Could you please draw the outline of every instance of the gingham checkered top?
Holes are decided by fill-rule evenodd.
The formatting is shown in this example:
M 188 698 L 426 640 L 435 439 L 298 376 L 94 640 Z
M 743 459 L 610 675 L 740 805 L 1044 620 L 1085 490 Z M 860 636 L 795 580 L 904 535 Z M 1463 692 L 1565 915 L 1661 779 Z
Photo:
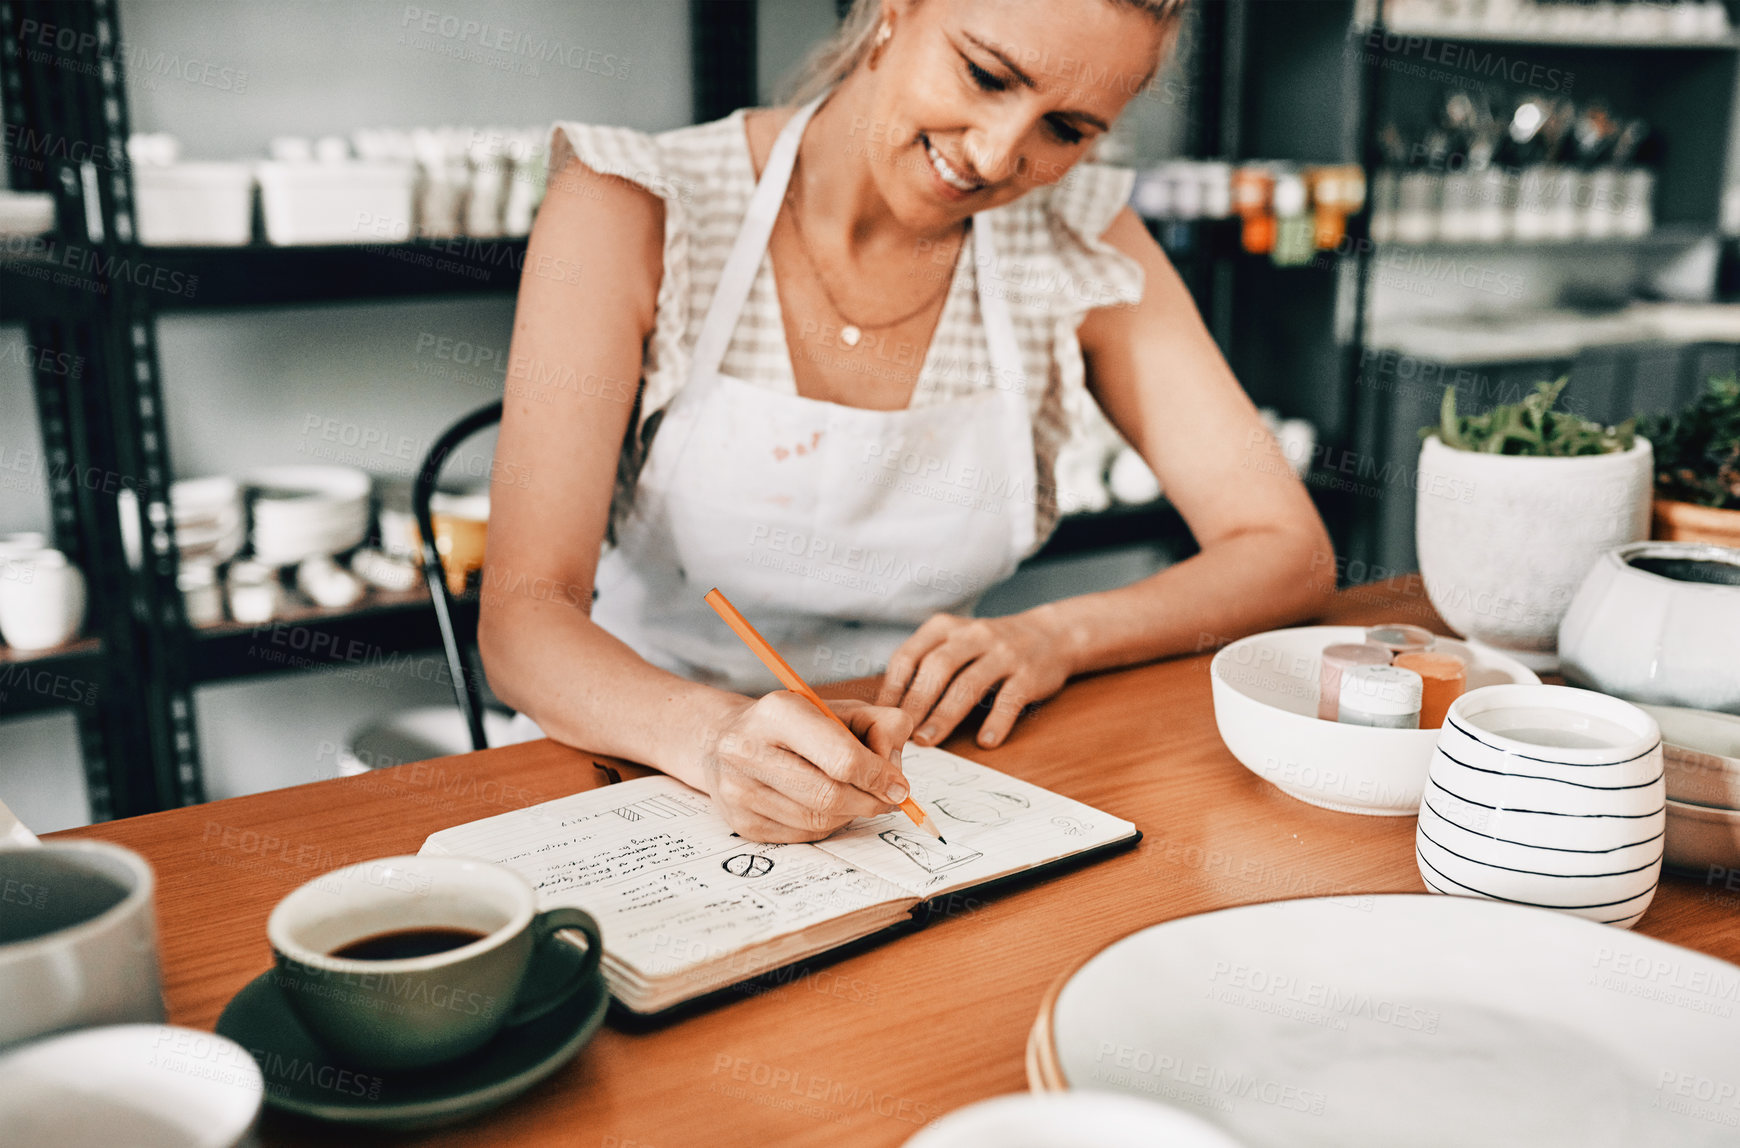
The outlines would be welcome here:
M 1137 302 L 1144 287 L 1140 265 L 1099 239 L 1130 195 L 1132 171 L 1079 162 L 1063 180 L 975 218 L 975 227 L 995 226 L 999 266 L 980 267 L 971 239 L 957 261 L 946 300 L 911 400 L 913 407 L 956 399 L 997 384 L 1023 386 L 1030 402 L 1038 486 L 1035 551 L 1046 540 L 1072 496 L 1056 489 L 1056 459 L 1070 437 L 1085 434 L 1103 418 L 1087 390 L 1077 327 L 1090 308 Z M 558 173 L 572 155 L 597 172 L 627 179 L 660 196 L 665 205 L 664 263 L 653 336 L 647 348 L 636 432 L 625 445 L 611 521 L 619 526 L 662 411 L 687 380 L 692 349 L 747 207 L 755 179 L 741 109 L 720 120 L 652 135 L 624 128 L 558 121 L 553 130 L 549 171 Z M 797 393 L 769 257 L 765 253 L 720 369 L 727 375 L 785 393 Z M 976 296 L 978 274 L 993 274 L 1008 300 L 1026 377 L 1013 382 L 994 378 Z M 917 285 L 913 294 L 935 289 L 935 282 Z

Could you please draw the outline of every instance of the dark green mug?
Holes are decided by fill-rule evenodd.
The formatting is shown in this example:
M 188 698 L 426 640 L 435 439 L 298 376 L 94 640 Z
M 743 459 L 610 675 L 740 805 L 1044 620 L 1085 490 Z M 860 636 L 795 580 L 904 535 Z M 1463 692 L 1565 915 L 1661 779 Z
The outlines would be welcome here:
M 424 1067 L 459 1058 L 486 1043 L 503 1029 L 541 1017 L 595 982 L 603 943 L 595 920 L 577 908 L 536 909 L 536 892 L 523 876 L 504 866 L 477 859 L 415 855 L 379 859 L 336 870 L 306 883 L 284 898 L 269 916 L 267 932 L 276 960 L 276 982 L 313 1036 L 353 1066 L 386 1071 Z M 536 962 L 555 959 L 549 947 L 571 943 L 571 930 L 585 936 L 585 953 L 551 986 L 526 975 Z

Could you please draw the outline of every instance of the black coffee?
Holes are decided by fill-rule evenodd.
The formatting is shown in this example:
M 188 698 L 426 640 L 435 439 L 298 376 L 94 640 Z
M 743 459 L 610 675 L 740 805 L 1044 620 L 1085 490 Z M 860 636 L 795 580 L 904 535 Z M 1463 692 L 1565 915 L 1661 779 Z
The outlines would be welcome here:
M 472 929 L 449 927 L 426 927 L 389 931 L 352 941 L 332 951 L 330 956 L 361 960 L 394 960 L 414 958 L 450 951 L 481 939 L 488 934 Z
M 1740 564 L 1702 559 L 1690 559 L 1646 556 L 1630 559 L 1630 566 L 1676 581 L 1723 585 L 1740 586 Z

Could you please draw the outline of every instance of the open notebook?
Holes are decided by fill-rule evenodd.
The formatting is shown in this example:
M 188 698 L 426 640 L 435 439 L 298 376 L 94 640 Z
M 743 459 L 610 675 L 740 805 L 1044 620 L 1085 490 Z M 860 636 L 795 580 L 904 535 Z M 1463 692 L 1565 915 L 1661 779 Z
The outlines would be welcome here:
M 908 745 L 901 761 L 915 796 L 931 813 L 948 844 L 924 834 L 899 812 L 857 820 L 816 844 L 768 845 L 735 836 L 707 796 L 665 776 L 628 781 L 440 831 L 427 838 L 421 853 L 480 857 L 507 865 L 525 875 L 538 889 L 540 908 L 575 905 L 596 917 L 605 941 L 603 968 L 613 995 L 634 1013 L 653 1013 L 906 922 L 930 900 L 1139 839 L 1134 824 L 942 750 Z

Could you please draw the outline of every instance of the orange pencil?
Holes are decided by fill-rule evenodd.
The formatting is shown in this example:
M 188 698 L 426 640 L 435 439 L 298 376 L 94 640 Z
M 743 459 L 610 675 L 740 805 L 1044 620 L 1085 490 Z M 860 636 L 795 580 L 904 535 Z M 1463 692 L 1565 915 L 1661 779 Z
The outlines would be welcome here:
M 703 598 L 781 682 L 787 689 L 804 697 L 849 733 L 849 728 L 741 614 L 718 589 L 714 587 Z M 910 795 L 900 803 L 901 810 L 920 828 L 946 843 L 930 817 Z

